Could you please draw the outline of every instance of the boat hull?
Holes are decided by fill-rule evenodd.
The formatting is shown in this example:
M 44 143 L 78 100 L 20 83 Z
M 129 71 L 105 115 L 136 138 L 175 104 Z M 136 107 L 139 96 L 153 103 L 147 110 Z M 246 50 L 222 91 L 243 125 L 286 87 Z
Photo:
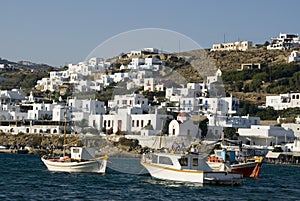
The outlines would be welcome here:
M 260 168 L 261 164 L 257 162 L 245 162 L 247 163 L 243 163 L 231 165 L 231 171 L 234 172 L 238 173 L 242 173 L 244 177 L 249 177 L 258 178 L 260 170 Z
M 142 163 L 144 162 L 140 163 L 145 167 L 152 177 L 158 179 L 174 181 L 183 182 L 197 183 L 204 184 L 209 184 L 232 185 L 238 185 L 242 183 L 243 176 L 240 174 L 224 172 L 211 172 L 195 170 L 177 169 L 176 169 L 169 167 L 165 167 L 149 163 Z
M 80 162 L 74 161 L 67 161 L 61 162 L 56 160 L 50 159 L 41 158 L 42 161 L 45 165 L 49 171 L 57 172 L 61 172 L 80 173 L 105 173 L 106 169 L 107 161 L 107 159 L 97 160 L 92 160 Z

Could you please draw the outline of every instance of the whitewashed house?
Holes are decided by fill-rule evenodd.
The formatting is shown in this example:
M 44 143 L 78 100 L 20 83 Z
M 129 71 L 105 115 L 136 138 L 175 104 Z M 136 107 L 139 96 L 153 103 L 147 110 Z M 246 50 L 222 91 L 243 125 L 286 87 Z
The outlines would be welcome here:
M 251 145 L 258 145 L 265 146 L 276 145 L 282 143 L 284 143 L 295 140 L 294 132 L 291 130 L 287 130 L 281 127 L 272 126 L 260 125 L 251 125 L 251 127 L 249 128 L 240 128 L 238 129 L 239 139 L 241 139 L 245 144 L 250 142 Z
M 33 103 L 32 105 L 31 103 L 32 109 L 27 111 L 28 115 L 27 119 L 36 120 L 43 120 L 47 117 L 52 119 L 52 114 L 54 106 L 54 104 L 44 103 Z M 49 118 L 48 120 L 50 120 Z
M 300 93 L 289 93 L 287 94 L 281 94 L 277 96 L 266 96 L 266 107 L 273 107 L 275 111 L 276 110 L 281 110 L 285 109 L 290 108 L 300 107 Z
M 101 126 L 107 130 L 111 129 L 114 133 L 118 131 L 137 132 L 139 133 L 144 128 L 151 125 L 152 130 L 156 130 L 157 131 L 162 129 L 163 118 L 164 119 L 168 118 L 172 118 L 168 115 L 164 114 L 159 114 L 155 112 L 154 114 L 143 114 L 141 109 L 129 107 L 125 107 L 123 108 L 118 108 L 115 113 L 106 115 L 103 115 L 102 123 Z
M 53 92 L 60 86 L 64 83 L 60 77 L 56 77 L 52 78 L 43 78 L 40 80 L 38 80 L 36 85 L 35 88 L 41 91 L 49 91 Z
M 271 42 L 270 43 L 267 47 L 268 50 L 284 50 L 292 48 L 299 47 L 300 45 L 300 40 L 298 36 L 298 34 L 291 34 L 281 33 L 280 32 L 279 37 L 273 38 L 271 38 Z
M 217 44 L 213 44 L 213 45 L 210 51 L 241 51 L 245 51 L 250 49 L 253 48 L 253 44 L 252 41 L 235 41 L 237 42 L 223 43 Z
M 289 129 L 293 131 L 295 136 L 296 137 L 300 139 L 300 116 L 299 116 L 295 118 L 295 123 L 282 123 L 281 126 L 282 127 L 286 129 L 286 130 L 290 130 Z
M 199 124 L 195 123 L 194 121 L 190 119 L 190 117 L 187 113 L 183 112 L 179 113 L 176 120 L 172 120 L 169 124 L 168 131 L 169 136 L 183 136 L 189 138 L 200 138 L 201 136 L 201 129 L 199 129 Z
M 159 81 L 157 79 L 153 78 L 144 78 L 144 91 L 164 91 L 164 85 L 159 83 Z
M 144 95 L 138 94 L 129 94 L 125 95 L 115 95 L 113 98 L 113 100 L 108 101 L 108 106 L 109 108 L 113 108 L 117 107 L 120 108 L 129 106 L 132 107 L 138 107 L 142 109 L 147 109 L 148 111 L 148 99 L 143 96 Z
M 131 62 L 128 64 L 128 69 L 130 69 L 137 70 L 138 68 L 138 66 L 143 65 L 145 63 L 145 59 L 141 58 L 132 58 Z
M 300 60 L 300 53 L 297 51 L 292 51 L 289 57 L 288 58 L 288 63 L 295 62 L 299 62 Z

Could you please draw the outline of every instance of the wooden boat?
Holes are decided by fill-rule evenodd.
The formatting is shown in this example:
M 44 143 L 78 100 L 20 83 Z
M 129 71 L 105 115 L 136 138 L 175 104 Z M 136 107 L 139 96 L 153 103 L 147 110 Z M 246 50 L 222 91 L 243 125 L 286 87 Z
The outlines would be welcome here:
M 223 149 L 221 150 L 214 150 L 214 154 L 209 156 L 207 162 L 210 167 L 216 171 L 227 171 L 244 174 L 242 176 L 247 177 L 258 178 L 263 160 L 263 157 L 259 157 L 245 158 L 244 160 L 240 161 L 236 160 L 235 150 L 229 150 Z
M 95 158 L 94 151 L 91 150 L 93 149 L 88 149 L 84 147 L 71 147 L 71 157 L 65 156 L 57 158 L 50 157 L 44 156 L 41 159 L 42 161 L 48 169 L 49 171 L 62 172 L 81 173 L 85 172 L 86 173 L 105 173 L 107 164 L 107 160 L 108 158 L 109 157 L 105 156 L 99 158 Z
M 232 185 L 238 185 L 242 183 L 243 179 L 243 175 L 239 173 L 233 173 L 225 171 L 214 171 L 206 162 L 206 156 L 199 154 L 183 154 L 161 153 L 148 153 L 143 155 L 141 162 L 141 165 L 145 167 L 152 177 L 155 178 L 165 180 L 169 180 L 181 182 L 188 182 L 204 184 L 209 184 Z

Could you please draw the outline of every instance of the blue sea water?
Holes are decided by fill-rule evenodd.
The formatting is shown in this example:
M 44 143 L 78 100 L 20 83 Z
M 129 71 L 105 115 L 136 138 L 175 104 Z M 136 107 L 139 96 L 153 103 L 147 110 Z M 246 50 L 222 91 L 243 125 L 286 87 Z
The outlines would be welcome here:
M 133 174 L 133 172 L 143 173 L 141 167 L 137 167 L 138 163 L 138 159 L 110 159 L 109 168 L 105 175 L 93 174 L 81 174 L 59 173 L 49 172 L 43 164 L 38 156 L 32 155 L 24 155 L 0 154 L 0 200 L 87 200 L 168 200 L 172 201 L 179 200 L 256 200 L 300 200 L 300 167 L 293 166 L 273 165 L 263 164 L 259 179 L 245 179 L 244 183 L 240 186 L 203 186 L 192 184 L 187 184 L 157 180 L 153 179 L 147 174 Z M 132 173 L 129 173 L 128 169 L 132 169 Z

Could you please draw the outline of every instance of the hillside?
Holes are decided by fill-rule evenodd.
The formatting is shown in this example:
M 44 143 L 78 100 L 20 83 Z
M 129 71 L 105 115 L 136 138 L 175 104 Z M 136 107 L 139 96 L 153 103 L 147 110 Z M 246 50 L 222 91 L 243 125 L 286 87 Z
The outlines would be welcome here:
M 0 58 L 0 64 L 4 64 L 4 68 L 0 68 L 0 89 L 5 90 L 10 90 L 14 88 L 22 88 L 25 92 L 29 93 L 35 85 L 37 81 L 38 80 L 44 77 L 48 77 L 49 76 L 48 72 L 54 69 L 54 68 L 48 65 L 44 64 L 38 64 L 27 61 L 23 61 L 15 62 Z
M 224 71 L 232 70 L 236 70 L 241 68 L 241 64 L 246 63 L 259 63 L 263 66 L 271 66 L 279 64 L 286 63 L 287 62 L 287 58 L 290 54 L 292 50 L 287 51 L 275 50 L 266 50 L 266 46 L 263 46 L 259 48 L 255 48 L 247 51 L 222 51 L 208 52 L 208 53 L 210 57 L 215 63 L 217 67 Z

